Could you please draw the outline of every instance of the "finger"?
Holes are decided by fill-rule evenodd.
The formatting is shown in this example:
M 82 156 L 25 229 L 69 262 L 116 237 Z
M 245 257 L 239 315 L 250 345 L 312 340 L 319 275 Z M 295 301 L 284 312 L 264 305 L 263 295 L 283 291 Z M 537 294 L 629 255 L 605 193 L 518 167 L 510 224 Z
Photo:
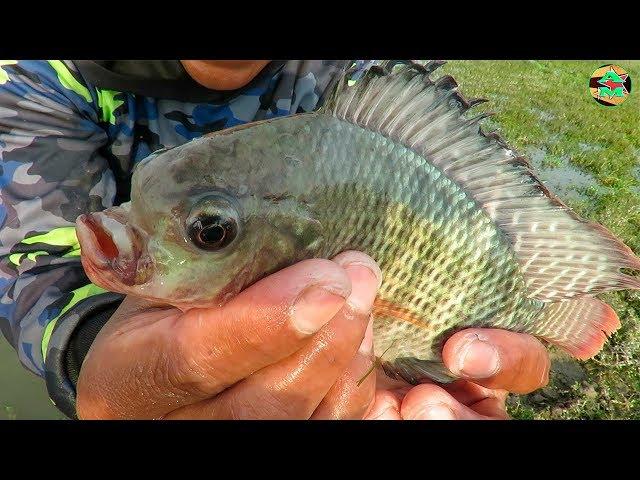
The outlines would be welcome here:
M 196 404 L 184 407 L 165 418 L 205 418 L 282 419 L 309 418 L 332 388 L 336 381 L 353 360 L 364 338 L 369 316 L 380 280 L 379 270 L 373 261 L 363 254 L 355 254 L 353 263 L 346 263 L 342 265 L 352 284 L 352 292 L 342 310 L 315 336 L 301 349 L 285 359 L 266 367 L 230 388 L 216 397 Z M 348 402 L 336 407 L 343 408 L 342 414 L 354 414 L 359 409 L 369 393 L 374 391 L 369 382 L 362 391 L 341 399 Z
M 450 384 L 443 385 L 442 388 L 462 404 L 467 406 L 479 414 L 496 418 L 505 419 L 510 418 L 506 412 L 506 400 L 508 393 L 504 390 L 494 389 L 490 389 L 469 381 L 461 379 Z
M 270 275 L 242 292 L 223 307 L 216 309 L 194 309 L 182 314 L 149 313 L 155 320 L 138 328 L 130 329 L 125 336 L 116 328 L 90 353 L 89 372 L 83 366 L 85 381 L 79 381 L 78 388 L 83 391 L 84 404 L 103 412 L 97 412 L 108 418 L 156 418 L 183 405 L 191 404 L 212 396 L 255 372 L 296 352 L 342 308 L 351 290 L 350 281 L 345 271 L 337 264 L 328 260 L 315 259 L 304 261 Z
M 537 339 L 529 335 L 511 332 L 499 329 L 470 329 L 455 333 L 446 343 L 443 350 L 443 359 L 446 366 L 456 375 L 492 389 L 501 389 L 520 394 L 528 393 L 544 386 L 548 383 L 550 362 L 547 350 Z
M 365 415 L 364 420 L 402 420 L 400 413 L 401 405 L 403 396 L 404 395 L 391 390 L 376 390 L 374 401 L 369 411 Z
M 464 405 L 470 406 L 489 398 L 494 398 L 502 402 L 506 400 L 508 393 L 504 390 L 487 388 L 470 381 L 461 379 L 449 384 L 443 385 L 441 387 Z
M 370 318 L 366 332 L 357 353 L 346 370 L 333 385 L 313 414 L 311 419 L 362 419 L 371 406 L 375 395 L 376 383 L 375 373 L 371 370 L 374 366 L 373 343 L 373 322 Z
M 470 405 L 468 407 L 480 415 L 486 416 L 494 419 L 507 420 L 511 418 L 506 411 L 506 406 L 504 401 L 494 397 L 490 397 Z
M 376 376 L 373 349 L 373 320 L 370 316 L 364 338 L 359 348 L 357 356 L 352 360 L 351 364 L 344 373 L 333 386 L 314 413 L 312 419 L 360 419 L 371 408 L 376 390 Z M 377 281 L 376 292 L 382 282 L 382 274 L 376 263 L 369 257 L 359 252 L 347 251 L 336 256 L 333 261 L 344 267 L 361 265 L 369 267 L 373 264 Z M 366 305 L 370 312 L 373 300 L 369 298 L 371 303 Z M 352 285 L 356 285 L 356 281 L 352 277 Z
M 180 385 L 187 385 L 189 391 L 207 397 L 214 395 L 231 385 L 255 372 L 288 356 L 298 350 L 342 309 L 351 290 L 351 284 L 345 271 L 332 261 L 315 259 L 301 262 L 270 276 L 246 290 L 221 309 L 192 310 L 186 313 L 182 322 L 177 326 L 173 352 L 175 359 L 172 375 Z
M 486 420 L 492 418 L 476 412 L 470 408 L 460 403 L 442 388 L 433 384 L 423 384 L 415 387 L 408 392 L 404 398 L 401 405 L 400 413 L 403 419 L 408 420 Z

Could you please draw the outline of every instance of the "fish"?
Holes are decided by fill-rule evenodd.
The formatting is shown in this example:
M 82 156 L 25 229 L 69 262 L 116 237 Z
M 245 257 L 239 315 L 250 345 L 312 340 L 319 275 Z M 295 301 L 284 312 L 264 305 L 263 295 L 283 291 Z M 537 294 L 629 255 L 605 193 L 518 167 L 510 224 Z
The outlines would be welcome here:
M 331 258 L 344 250 L 358 250 L 368 254 L 379 264 L 383 278 L 373 309 L 374 352 L 387 376 L 413 384 L 428 380 L 447 384 L 457 378 L 442 362 L 441 349 L 451 334 L 470 327 L 495 328 L 530 334 L 583 360 L 595 356 L 620 325 L 616 312 L 595 295 L 609 291 L 640 288 L 640 279 L 634 275 L 640 264 L 633 251 L 603 226 L 578 216 L 543 184 L 527 159 L 511 148 L 497 133 L 485 133 L 481 123 L 486 114 L 472 115 L 472 107 L 484 99 L 466 99 L 451 76 L 434 77 L 433 72 L 444 62 L 382 61 L 353 83 L 346 69 L 318 110 L 246 124 L 209 134 L 179 146 L 155 152 L 134 167 L 130 201 L 100 212 L 81 215 L 76 222 L 82 264 L 91 282 L 108 290 L 141 297 L 187 310 L 191 308 L 217 308 L 266 275 L 308 258 Z

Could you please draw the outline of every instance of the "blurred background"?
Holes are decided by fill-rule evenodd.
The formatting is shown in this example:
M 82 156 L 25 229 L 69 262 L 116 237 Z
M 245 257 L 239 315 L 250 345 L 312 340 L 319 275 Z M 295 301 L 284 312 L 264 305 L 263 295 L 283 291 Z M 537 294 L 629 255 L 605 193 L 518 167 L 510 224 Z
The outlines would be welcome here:
M 43 380 L 22 367 L 15 352 L 6 340 L 0 336 L 0 419 L 62 419 L 67 418 L 59 412 L 49 399 Z
M 545 184 L 580 215 L 603 224 L 640 255 L 640 61 L 451 61 L 433 75 L 451 74 L 457 81 L 466 98 L 483 97 L 490 101 L 472 110 L 496 112 L 494 116 L 482 122 L 485 131 L 497 130 L 515 150 L 529 158 Z M 530 395 L 509 397 L 509 412 L 514 418 L 569 419 L 640 419 L 640 292 L 619 292 L 600 296 L 618 312 L 622 326 L 594 359 L 582 363 L 552 349 L 553 366 L 549 386 Z M 22 368 L 9 344 L 0 338 L 0 419 L 64 419 L 47 397 L 44 381 Z M 636 87 L 622 105 L 608 107 L 598 104 L 589 93 L 589 80 L 595 69 L 606 64 L 615 64 L 626 70 Z

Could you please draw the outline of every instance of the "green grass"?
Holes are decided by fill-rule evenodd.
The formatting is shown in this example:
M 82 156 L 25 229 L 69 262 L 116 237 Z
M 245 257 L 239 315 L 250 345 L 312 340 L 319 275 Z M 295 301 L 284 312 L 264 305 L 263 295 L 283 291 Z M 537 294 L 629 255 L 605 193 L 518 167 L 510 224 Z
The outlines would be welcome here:
M 594 101 L 588 89 L 588 81 L 594 70 L 603 64 L 612 63 L 622 66 L 636 83 L 640 82 L 640 61 L 452 61 L 441 69 L 444 73 L 453 75 L 466 97 L 482 97 L 491 100 L 473 110 L 496 112 L 495 116 L 484 122 L 485 130 L 497 130 L 514 149 L 530 157 L 536 151 L 540 158 L 534 163 L 545 179 L 565 175 L 569 184 L 571 176 L 590 179 L 574 189 L 579 194 L 566 196 L 556 190 L 563 200 L 581 215 L 604 225 L 631 247 L 636 253 L 640 253 L 640 92 L 633 90 L 625 102 L 617 107 L 605 107 Z M 616 292 L 602 296 L 618 313 L 623 325 L 594 359 L 577 363 L 556 352 L 550 386 L 539 392 L 525 396 L 512 396 L 509 401 L 509 409 L 514 418 L 611 419 L 640 419 L 640 294 L 636 292 Z

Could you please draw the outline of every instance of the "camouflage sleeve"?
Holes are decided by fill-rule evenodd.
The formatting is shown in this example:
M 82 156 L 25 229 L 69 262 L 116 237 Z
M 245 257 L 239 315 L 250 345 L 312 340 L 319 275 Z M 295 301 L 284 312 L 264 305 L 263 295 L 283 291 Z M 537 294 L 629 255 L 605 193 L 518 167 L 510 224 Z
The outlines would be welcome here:
M 107 161 L 98 151 L 109 141 L 101 122 L 98 100 L 69 61 L 0 61 L 0 328 L 26 368 L 45 378 L 51 400 L 67 415 L 74 416 L 75 380 L 66 370 L 71 358 L 67 352 L 73 333 L 84 319 L 112 310 L 122 297 L 102 290 L 89 282 L 80 263 L 80 251 L 73 224 L 79 214 L 112 206 L 116 191 L 115 179 Z

